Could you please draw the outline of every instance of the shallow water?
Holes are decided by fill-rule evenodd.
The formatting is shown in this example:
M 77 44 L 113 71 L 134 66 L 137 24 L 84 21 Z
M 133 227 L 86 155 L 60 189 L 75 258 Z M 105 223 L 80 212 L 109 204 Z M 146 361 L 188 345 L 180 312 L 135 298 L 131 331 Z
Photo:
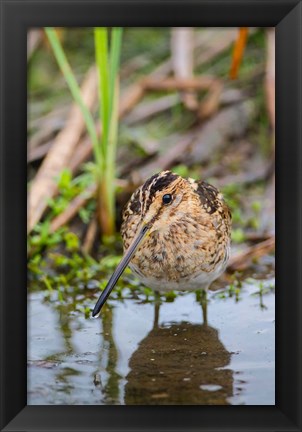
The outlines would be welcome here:
M 203 320 L 202 309 L 194 293 L 180 293 L 173 302 L 167 302 L 160 305 L 158 323 L 154 325 L 155 303 L 143 303 L 142 298 L 121 300 L 109 299 L 109 305 L 103 309 L 101 319 L 84 318 L 83 314 L 68 312 L 56 302 L 45 301 L 45 293 L 41 291 L 29 294 L 28 319 L 28 404 L 219 404 L 275 405 L 275 325 L 274 290 L 268 287 L 274 286 L 274 278 L 262 281 L 265 294 L 259 295 L 259 281 L 244 283 L 237 302 L 234 296 L 230 297 L 228 292 L 208 292 L 207 325 Z

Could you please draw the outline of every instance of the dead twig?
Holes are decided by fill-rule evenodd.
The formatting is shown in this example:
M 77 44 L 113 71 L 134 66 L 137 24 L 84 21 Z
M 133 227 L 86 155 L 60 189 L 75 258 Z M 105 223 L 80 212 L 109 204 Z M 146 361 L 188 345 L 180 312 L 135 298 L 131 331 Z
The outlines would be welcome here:
M 185 78 L 181 78 L 169 77 L 161 80 L 153 79 L 149 77 L 143 79 L 142 84 L 145 90 L 158 91 L 164 91 L 162 90 L 170 91 L 177 90 L 181 91 L 186 90 L 198 90 L 207 89 L 215 83 L 220 81 L 218 79 L 208 76 L 201 76 L 199 77 Z
M 223 86 L 221 82 L 218 81 L 214 81 L 208 90 L 208 94 L 200 104 L 198 108 L 198 117 L 202 119 L 203 119 L 207 118 L 211 116 L 218 110 L 221 100 L 222 90 L 223 92 Z
M 84 145 L 77 145 L 78 140 L 84 128 L 82 118 L 79 119 L 79 112 L 75 117 L 74 114 L 77 107 L 73 107 L 68 119 L 65 129 L 59 134 L 54 143 L 53 147 L 44 161 L 31 189 L 29 203 L 29 210 L 28 227 L 29 231 L 41 217 L 47 205 L 47 200 L 56 193 L 57 189 L 54 178 L 59 173 L 63 166 L 71 166 L 72 170 L 76 170 L 79 165 L 90 156 L 92 150 L 90 141 L 88 139 L 84 141 Z M 120 118 L 126 115 L 142 98 L 147 90 L 157 89 L 176 90 L 183 91 L 205 89 L 212 87 L 212 93 L 209 94 L 210 99 L 204 98 L 204 107 L 199 108 L 203 116 L 208 115 L 215 110 L 220 90 L 217 86 L 222 86 L 220 82 L 210 77 L 195 78 L 188 80 L 179 80 L 165 77 L 171 71 L 172 65 L 171 61 L 167 61 L 154 70 L 148 77 L 130 86 L 123 95 L 120 102 L 119 113 Z M 215 48 L 208 51 L 206 55 L 201 55 L 197 60 L 197 64 L 207 61 L 227 48 L 233 40 L 235 36 L 228 33 L 230 37 L 226 38 L 224 34 L 221 34 L 221 43 L 218 50 Z M 175 147 L 169 154 L 165 155 L 165 160 L 159 159 L 151 162 L 149 169 L 157 165 L 163 168 L 172 164 L 175 158 Z M 64 154 L 64 161 L 58 161 L 59 157 L 54 157 L 58 147 L 66 147 L 66 140 L 69 144 Z M 178 144 L 180 150 L 188 147 L 192 140 L 192 135 Z M 56 169 L 49 169 L 48 166 L 50 158 L 56 159 L 58 163 Z M 76 213 L 84 202 L 80 200 L 74 208 L 78 206 Z M 35 193 L 38 188 L 37 184 L 43 185 L 39 194 Z M 58 219 L 53 226 L 58 226 Z M 74 213 L 70 210 L 68 210 L 69 215 Z M 91 106 L 95 102 L 94 97 Z M 49 175 L 41 175 L 48 172 Z
M 139 169 L 135 170 L 135 175 L 139 176 L 141 184 L 145 180 L 156 172 L 167 169 L 177 161 L 181 155 L 185 152 L 192 141 L 194 136 L 192 133 L 189 133 L 180 138 L 179 141 L 170 148 L 163 154 L 158 156 L 152 161 L 146 164 Z
M 146 90 L 144 86 L 144 80 L 141 80 L 136 83 L 128 87 L 123 93 L 119 103 L 119 119 L 123 118 L 126 114 L 132 110 L 135 105 L 142 99 L 144 95 Z M 89 139 L 85 139 L 82 144 L 77 146 L 71 160 L 70 167 L 74 172 L 78 167 L 82 163 L 91 155 L 92 151 L 92 147 L 91 143 Z M 156 77 L 159 78 L 163 77 L 165 72 L 165 68 L 161 69 L 157 67 L 149 76 L 151 80 Z M 99 134 L 101 134 L 100 128 L 100 124 L 98 122 L 97 127 L 99 131 Z
M 27 163 L 30 163 L 43 158 L 48 152 L 49 151 L 53 144 L 53 140 L 52 140 L 42 144 L 35 148 L 31 149 L 29 147 L 27 158 Z
M 88 201 L 96 195 L 97 187 L 96 183 L 90 185 L 85 191 L 76 197 L 71 201 L 66 209 L 51 222 L 50 228 L 50 232 L 54 232 L 61 227 L 70 221 Z M 116 179 L 116 186 L 127 188 L 129 182 L 121 179 Z
M 191 144 L 187 149 L 183 158 L 182 159 L 183 163 L 190 164 L 195 164 L 204 162 L 210 159 L 214 152 L 221 148 L 232 138 L 238 138 L 242 136 L 246 130 L 253 115 L 255 110 L 255 106 L 252 100 L 247 100 L 245 101 L 220 110 L 217 114 L 202 125 Z
M 250 264 L 252 260 L 258 259 L 262 256 L 267 254 L 273 251 L 275 247 L 275 238 L 276 237 L 272 236 L 267 239 L 255 245 L 249 246 L 243 251 L 237 254 L 230 258 L 229 263 L 227 269 L 228 271 L 243 270 L 247 268 Z
M 137 71 L 138 70 L 139 70 L 150 63 L 151 59 L 149 59 L 147 55 L 144 53 L 145 54 L 140 54 L 132 58 L 122 65 L 122 67 L 120 71 L 120 79 L 123 80 L 127 78 Z
M 209 91 L 207 95 L 200 104 L 196 102 L 192 103 L 192 98 L 190 98 L 190 110 L 197 110 L 198 117 L 203 118 L 209 117 L 218 109 L 223 88 L 222 82 L 216 78 L 201 76 L 202 77 L 180 78 L 167 78 L 160 81 L 149 79 L 144 79 L 142 83 L 145 89 L 149 91 L 160 91 L 164 90 L 169 91 L 177 90 L 186 92 L 185 95 L 193 96 L 189 91 L 205 90 Z
M 70 169 L 73 173 L 77 171 L 78 167 L 87 160 L 90 156 L 92 152 L 92 148 L 91 141 L 89 137 L 85 137 L 84 139 L 80 141 L 76 148 L 74 153 L 69 163 L 69 167 Z
M 271 234 L 267 232 L 248 232 L 246 233 L 245 234 L 245 238 L 247 241 L 257 243 L 262 242 L 271 238 Z
M 140 82 L 134 84 L 127 88 L 125 92 L 123 93 L 119 106 L 119 118 L 123 117 L 141 100 L 143 96 L 145 91 L 143 87 Z
M 85 139 L 85 146 L 77 146 L 78 141 L 84 129 L 84 123 L 80 112 L 78 108 L 74 106 L 67 122 L 66 127 L 58 136 L 55 142 L 44 161 L 35 179 L 30 192 L 29 202 L 28 231 L 30 231 L 41 217 L 47 206 L 47 202 L 57 191 L 57 186 L 54 179 L 63 168 L 67 166 L 74 170 L 91 154 L 92 148 L 90 140 Z M 67 222 L 76 215 L 79 210 L 95 193 L 96 185 L 93 185 L 91 194 L 82 194 L 74 199 L 63 213 L 53 220 L 50 228 L 52 232 L 56 230 Z M 122 97 L 119 108 L 119 117 L 123 117 L 137 102 L 143 95 L 145 90 L 140 82 L 129 87 Z M 83 86 L 82 92 L 84 100 L 89 109 L 95 104 L 96 89 L 96 77 L 95 70 L 93 69 Z M 64 152 L 63 156 L 58 150 L 60 146 Z M 156 70 L 155 75 L 159 75 L 158 70 Z M 94 93 L 93 98 L 91 92 L 93 88 Z M 70 139 L 66 143 L 66 138 Z M 75 148 L 79 148 L 75 153 Z M 100 128 L 100 124 L 96 127 Z
M 60 214 L 55 218 L 53 220 L 50 225 L 50 233 L 54 232 L 61 227 L 71 220 L 78 212 L 96 193 L 97 188 L 95 183 L 88 188 L 84 192 L 77 196 L 72 200 L 67 208 Z
M 57 187 L 56 178 L 64 167 L 68 166 L 68 163 L 81 136 L 85 128 L 85 124 L 80 110 L 76 104 L 73 104 L 65 127 L 57 136 L 47 156 L 44 160 L 30 188 L 28 204 L 28 233 L 32 230 L 35 225 L 40 219 L 47 207 L 48 200 L 56 194 L 58 189 Z M 97 92 L 97 78 L 94 66 L 88 73 L 84 81 L 82 88 L 82 97 L 88 109 L 92 109 L 96 102 Z
M 237 30 L 225 30 L 221 29 L 219 32 L 211 30 L 206 30 L 196 36 L 196 52 L 202 48 L 202 51 L 196 56 L 196 66 L 199 66 L 211 60 L 229 47 L 236 38 Z M 140 101 L 144 96 L 147 89 L 144 86 L 144 78 L 127 88 L 121 97 L 119 111 L 119 117 L 122 118 L 128 114 Z M 200 107 L 200 115 L 206 117 L 215 111 L 215 98 L 219 102 L 218 94 L 219 94 L 217 81 L 216 86 L 212 87 L 212 93 L 205 97 Z M 85 161 L 91 154 L 92 150 L 91 143 L 85 140 L 84 149 L 81 148 L 81 145 L 77 146 L 72 158 L 71 167 L 74 172 L 81 163 Z M 156 68 L 147 78 L 154 80 L 160 80 L 166 77 L 172 70 L 172 61 L 169 59 Z M 140 121 L 144 120 L 150 115 L 154 115 L 156 110 L 157 113 L 173 107 L 180 99 L 176 95 L 173 105 L 172 99 L 165 99 L 165 103 L 151 107 L 149 113 L 146 108 L 145 117 L 141 114 Z M 139 121 L 134 118 L 133 122 Z
M 173 68 L 175 78 L 192 78 L 194 69 L 193 61 L 194 41 L 194 32 L 193 28 L 185 27 L 178 27 L 172 29 L 171 38 L 171 57 Z M 187 108 L 194 111 L 198 109 L 198 102 L 196 97 L 194 93 L 190 91 L 185 91 L 181 96 L 182 101 Z
M 200 66 L 210 61 L 227 49 L 236 40 L 237 34 L 236 29 L 231 29 L 225 30 L 221 28 L 219 32 L 207 29 L 200 34 L 196 36 L 195 62 L 196 66 Z M 213 91 L 210 96 L 213 98 L 208 102 L 206 97 L 200 107 L 200 117 L 202 116 L 206 117 L 215 112 L 215 105 L 220 102 L 218 97 L 219 93 L 217 84 L 217 92 Z M 156 69 L 158 70 L 152 74 L 154 78 L 160 78 L 164 75 L 166 75 L 172 71 L 172 60 L 168 60 Z M 154 105 L 154 110 L 150 106 L 150 116 L 154 115 L 171 108 L 179 102 L 179 98 L 176 97 L 173 104 L 171 98 L 171 105 L 159 102 L 158 106 Z M 145 114 L 133 119 L 133 123 L 147 119 L 149 115 L 148 106 L 146 102 Z M 132 124 L 132 114 L 129 120 L 129 124 Z M 251 29 L 249 34 L 253 34 L 255 30 Z M 214 99 L 216 95 L 216 104 Z M 221 99 L 220 103 L 224 103 Z
M 177 93 L 176 95 L 172 94 L 172 95 L 163 96 L 155 100 L 147 101 L 140 104 L 135 108 L 132 111 L 126 118 L 123 122 L 128 125 L 132 125 L 150 118 L 158 114 L 171 108 L 181 101 Z
M 87 253 L 88 254 L 91 252 L 96 236 L 98 228 L 98 225 L 96 217 L 92 217 L 94 218 L 90 221 L 86 234 L 83 244 L 82 248 L 83 252 Z
M 140 168 L 135 170 L 136 175 L 140 177 L 141 181 L 145 181 L 148 177 L 158 171 L 169 168 L 175 163 L 180 161 L 189 165 L 193 163 L 198 164 L 203 163 L 210 159 L 212 154 L 225 145 L 230 138 L 238 138 L 244 133 L 254 112 L 254 104 L 248 100 L 221 110 L 216 116 L 210 119 L 200 126 L 182 135 L 170 137 L 165 143 L 165 153 L 157 155 L 149 162 Z
M 180 155 L 186 155 L 186 162 L 194 161 L 194 163 L 199 163 L 204 162 L 211 157 L 212 152 L 223 146 L 230 137 L 236 137 L 241 136 L 248 124 L 250 118 L 253 113 L 253 106 L 249 100 L 230 107 L 226 108 L 213 118 L 200 127 L 181 136 L 170 138 L 169 141 L 174 145 L 170 145 L 166 152 L 157 156 L 151 161 L 138 169 L 134 170 L 135 183 L 140 183 L 144 181 L 155 172 L 164 169 L 170 168 L 180 157 Z M 56 229 L 75 216 L 81 205 L 85 205 L 86 201 L 82 199 L 77 205 L 76 211 L 66 209 L 64 213 L 67 212 L 68 218 L 64 215 L 59 224 L 56 222 Z M 89 151 L 90 142 L 87 141 L 85 152 Z M 75 169 L 77 163 L 73 162 L 71 167 Z M 240 122 L 237 121 L 239 116 Z

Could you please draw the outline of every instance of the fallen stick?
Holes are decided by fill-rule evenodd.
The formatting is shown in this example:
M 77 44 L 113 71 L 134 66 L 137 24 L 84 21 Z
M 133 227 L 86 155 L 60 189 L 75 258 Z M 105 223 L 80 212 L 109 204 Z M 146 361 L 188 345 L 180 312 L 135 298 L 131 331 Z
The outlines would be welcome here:
M 255 111 L 255 103 L 251 100 L 247 100 L 220 110 L 217 114 L 202 125 L 194 140 L 187 150 L 183 158 L 182 159 L 183 163 L 190 165 L 204 162 L 210 159 L 215 151 L 223 147 L 230 138 L 238 138 L 242 136 L 246 130 Z
M 196 111 L 198 116 L 203 119 L 211 116 L 218 109 L 223 88 L 222 82 L 218 79 L 204 76 L 199 77 L 183 78 L 172 77 L 160 81 L 156 80 L 148 79 L 143 80 L 142 84 L 147 91 L 163 91 L 161 90 L 171 91 L 176 90 L 184 92 L 183 96 L 190 110 Z M 201 103 L 198 103 L 193 92 L 198 90 L 207 90 L 208 93 Z
M 52 147 L 43 162 L 36 176 L 31 185 L 29 194 L 28 205 L 28 232 L 30 232 L 42 216 L 47 207 L 48 200 L 57 193 L 58 187 L 55 179 L 63 169 L 67 166 L 69 161 L 80 138 L 85 129 L 85 125 L 81 111 L 76 104 L 73 104 L 65 127 L 57 136 Z M 96 102 L 97 92 L 97 75 L 94 67 L 89 70 L 82 87 L 82 97 L 88 109 L 92 109 Z
M 146 86 L 151 85 L 155 86 L 155 80 L 163 79 L 171 70 L 172 66 L 171 61 L 167 61 L 155 69 L 149 76 L 150 81 L 144 79 L 129 87 L 121 99 L 119 110 L 119 117 L 121 118 L 133 108 L 141 99 L 147 90 Z M 57 187 L 54 183 L 54 178 L 61 169 L 55 171 L 55 175 L 47 176 L 43 183 L 51 188 L 45 187 L 47 197 L 40 193 L 39 198 L 34 199 L 35 209 L 33 213 L 33 203 L 31 197 L 37 188 L 35 184 L 39 177 L 39 172 L 33 184 L 30 192 L 29 205 L 28 230 L 29 232 L 40 218 L 47 207 L 48 198 L 52 197 L 57 191 Z M 73 157 L 72 169 L 76 170 L 77 166 L 85 160 L 91 153 L 92 149 L 90 143 L 86 144 L 84 151 L 78 145 Z M 64 132 L 68 136 L 66 129 L 69 125 L 69 132 L 73 135 L 81 129 L 80 133 L 76 133 L 78 138 L 85 126 L 79 128 L 79 124 L 83 122 L 81 117 L 80 122 L 72 122 L 70 117 L 73 117 L 71 112 L 65 129 L 57 137 L 55 144 L 59 141 L 61 146 L 62 138 L 66 139 Z M 213 77 L 209 80 L 205 77 L 195 79 L 189 83 L 189 88 L 187 82 L 178 83 L 179 89 L 189 89 L 193 84 L 193 89 L 206 88 L 206 84 L 213 84 L 214 80 Z M 228 47 L 234 37 L 231 35 L 219 49 L 212 49 L 207 54 L 200 57 L 196 64 L 208 61 Z M 45 168 L 48 157 L 55 153 L 54 148 L 52 148 L 42 165 Z M 170 163 L 172 159 L 172 155 L 168 155 L 166 163 Z M 166 81 L 170 86 L 175 85 L 175 81 Z M 68 166 L 67 157 L 65 163 L 59 165 Z M 73 143 L 72 151 L 77 145 Z M 78 157 L 75 156 L 78 151 L 79 153 Z M 72 111 L 75 109 L 78 107 L 73 107 Z M 184 146 L 180 144 L 180 149 Z M 68 157 L 72 152 L 70 150 Z
M 163 96 L 155 100 L 147 101 L 142 102 L 133 109 L 130 114 L 125 117 L 124 123 L 131 126 L 137 123 L 142 122 L 156 115 L 173 108 L 175 105 L 179 104 L 181 100 L 178 94 L 172 94 Z M 219 105 L 221 106 L 230 105 L 241 101 L 245 98 L 241 90 L 224 88 L 220 96 Z M 208 101 L 206 96 L 200 108 L 204 105 L 205 107 L 205 111 L 211 111 L 212 107 L 210 110 L 205 106 L 208 104 L 214 106 L 212 99 Z M 211 96 L 214 97 L 214 91 Z M 215 105 L 218 104 L 216 100 Z M 206 115 L 203 112 L 202 115 Z
M 237 33 L 235 29 L 227 30 L 222 29 L 218 34 L 217 31 L 209 30 L 204 31 L 202 34 L 196 35 L 196 47 L 195 52 L 197 56 L 195 62 L 197 67 L 205 63 L 210 61 L 215 57 L 227 49 L 236 38 Z M 144 89 L 143 79 L 127 88 L 122 95 L 119 108 L 119 118 L 122 118 L 128 114 L 140 101 L 144 96 L 146 89 Z M 77 148 L 72 159 L 72 171 L 76 170 L 80 164 L 86 160 L 91 155 L 92 151 L 91 142 L 85 149 L 83 152 L 78 145 Z M 166 77 L 172 70 L 172 61 L 169 59 L 156 68 L 149 76 L 152 80 L 160 80 Z M 215 108 L 213 100 L 209 102 L 205 98 L 204 103 L 205 105 L 210 104 L 203 109 L 203 102 L 200 107 L 201 113 L 204 116 L 206 112 L 208 113 Z M 161 108 L 164 110 L 173 107 L 168 105 Z M 179 98 L 177 97 L 174 105 L 178 102 Z M 255 31 L 251 28 L 251 34 Z M 143 115 L 140 121 L 144 120 Z M 79 156 L 77 156 L 77 152 L 80 152 Z M 159 107 L 158 112 L 162 110 Z M 149 117 L 147 113 L 145 118 Z
M 202 46 L 197 48 L 195 54 L 195 65 L 203 65 L 209 62 L 214 58 L 219 55 L 231 46 L 232 43 L 236 40 L 237 34 L 237 29 L 227 29 L 229 30 L 220 29 L 220 31 L 214 30 L 207 30 L 210 34 L 209 40 Z
M 198 117 L 202 119 L 208 118 L 209 117 L 213 115 L 218 109 L 220 105 L 223 88 L 222 82 L 216 81 L 208 88 L 208 93 L 205 97 L 200 104 L 198 108 Z
M 65 211 L 53 220 L 50 227 L 50 231 L 53 232 L 66 223 L 73 217 L 75 216 L 81 207 L 85 205 L 88 200 L 96 193 L 96 185 L 92 185 L 91 193 L 85 193 L 78 196 L 71 202 Z M 123 117 L 137 102 L 142 96 L 144 92 L 144 89 L 140 82 L 129 87 L 122 97 L 119 108 L 119 117 Z M 85 148 L 79 147 L 75 155 L 68 154 L 72 162 L 65 161 L 63 166 L 68 166 L 72 168 L 72 170 L 76 170 L 78 164 L 83 162 L 91 153 L 92 149 L 91 142 L 87 139 L 85 144 Z M 47 201 L 57 190 L 57 186 L 53 179 L 54 176 L 49 177 L 48 175 L 44 182 L 52 186 L 51 195 L 48 194 L 47 198 L 43 200 L 44 205 L 42 206 L 40 201 L 39 213 L 34 220 L 34 218 L 29 219 L 29 232 L 42 215 L 47 206 Z M 56 152 L 55 143 L 42 165 L 45 171 L 46 162 L 51 155 Z M 77 143 L 72 140 L 72 151 Z M 81 116 L 81 122 L 84 130 L 84 124 Z M 157 68 L 154 74 L 159 75 Z M 77 106 L 72 109 L 78 112 Z M 94 72 L 94 80 L 96 77 L 95 70 Z M 31 188 L 30 196 L 33 193 Z M 41 170 L 42 166 L 37 175 L 37 177 Z M 74 122 L 74 113 L 72 119 Z M 38 199 L 42 200 L 42 196 Z M 100 128 L 99 124 L 97 127 Z
M 250 105 L 249 101 L 238 103 L 238 106 L 227 108 L 221 112 L 218 118 L 216 117 L 201 127 L 199 127 L 195 130 L 185 134 L 163 155 L 159 155 L 154 160 L 134 172 L 137 178 L 135 183 L 140 183 L 146 180 L 150 175 L 159 170 L 169 168 L 177 159 L 181 155 L 185 153 L 189 154 L 188 150 L 194 142 L 201 140 L 205 143 L 210 138 L 211 145 L 205 145 L 203 149 L 210 149 L 197 155 L 199 162 L 204 161 L 208 158 L 213 148 L 217 149 L 226 141 L 230 134 L 234 136 L 240 135 L 248 123 L 248 118 L 251 114 L 253 110 Z M 85 205 L 88 200 L 95 194 L 96 186 L 93 184 L 91 192 L 88 197 L 86 193 L 80 195 L 74 199 L 63 213 L 53 220 L 51 227 L 51 231 L 55 231 L 66 223 L 75 216 L 81 207 Z M 244 114 L 245 121 L 241 121 L 241 125 L 238 130 L 233 127 L 233 121 L 237 116 L 237 111 L 241 111 L 241 118 Z M 220 129 L 220 124 L 226 122 L 229 127 L 223 129 L 220 134 L 216 134 Z M 81 149 L 87 153 L 91 141 L 87 140 L 85 146 Z M 74 162 L 70 165 L 73 170 L 76 168 L 77 163 Z M 124 186 L 123 182 L 116 180 Z M 215 130 L 215 134 L 213 136 L 213 130 Z
M 260 257 L 269 253 L 273 251 L 275 247 L 275 236 L 272 236 L 267 239 L 255 245 L 250 246 L 246 248 L 246 249 L 230 258 L 227 269 L 227 271 L 243 270 L 247 268 L 250 264 L 252 260 L 260 258 Z
M 145 52 L 144 54 L 140 54 L 127 61 L 127 62 L 122 65 L 120 72 L 120 79 L 126 79 L 138 70 L 147 65 L 150 63 L 150 60 L 146 54 Z
M 53 140 L 43 143 L 37 147 L 28 150 L 27 161 L 27 163 L 30 163 L 35 161 L 41 159 L 46 156 L 46 155 L 49 151 L 51 148 L 53 144 Z
M 171 95 L 164 96 L 155 100 L 147 101 L 138 105 L 137 107 L 133 109 L 131 113 L 125 118 L 124 123 L 128 125 L 133 125 L 139 122 L 141 122 L 171 108 L 181 101 L 177 94 L 173 94 Z
M 119 119 L 123 118 L 127 113 L 131 111 L 136 104 L 142 99 L 146 91 L 144 87 L 143 80 L 141 80 L 136 83 L 128 87 L 123 93 L 120 100 L 119 105 Z M 75 151 L 71 159 L 70 166 L 71 170 L 75 171 L 81 163 L 82 163 L 91 155 L 92 151 L 92 146 L 90 140 L 86 138 L 84 141 L 84 148 L 82 148 L 81 144 L 77 146 Z M 158 66 L 150 75 L 151 78 L 160 78 L 164 76 L 165 72 L 165 68 L 162 69 Z M 97 127 L 101 135 L 100 124 L 98 122 Z
M 73 199 L 65 210 L 55 218 L 53 220 L 50 225 L 50 232 L 54 232 L 67 223 L 74 217 L 75 217 L 79 210 L 92 198 L 96 195 L 97 187 L 96 183 L 89 186 L 85 191 Z M 121 179 L 116 179 L 116 186 L 127 188 L 128 186 L 128 181 Z
M 160 170 L 169 169 L 172 165 L 181 160 L 181 162 L 189 165 L 193 163 L 203 163 L 210 159 L 213 153 L 224 146 L 228 139 L 240 137 L 244 132 L 249 124 L 249 120 L 254 111 L 254 104 L 248 100 L 223 109 L 214 117 L 205 122 L 204 124 L 182 135 L 169 139 L 170 145 L 166 150 L 164 154 L 159 154 L 149 162 L 135 171 L 143 182 L 151 175 Z
M 169 91 L 174 90 L 178 90 L 182 91 L 187 90 L 198 90 L 207 89 L 215 83 L 220 82 L 217 78 L 215 78 L 208 76 L 199 76 L 201 77 L 183 78 L 169 77 L 159 81 L 156 79 L 149 78 L 149 77 L 142 80 L 142 84 L 145 90 L 152 91 L 160 91 L 165 90 Z
M 62 126 L 62 122 L 65 122 L 66 117 L 67 117 L 70 110 L 70 106 L 64 105 L 52 109 L 52 111 L 42 115 L 36 117 L 29 120 L 29 129 L 47 129 L 49 128 L 56 129 Z M 34 139 L 35 133 L 28 139 L 30 144 L 33 137 Z M 37 141 L 38 145 L 39 143 L 38 139 Z
M 69 163 L 69 167 L 72 173 L 75 173 L 80 165 L 86 161 L 90 156 L 92 152 L 92 148 L 91 141 L 89 136 L 87 136 L 82 140 L 81 140 L 77 146 L 73 155 Z
M 177 78 L 193 78 L 194 64 L 193 60 L 194 56 L 193 52 L 194 50 L 194 29 L 189 27 L 177 27 L 172 29 L 171 34 L 171 59 L 173 67 L 174 76 Z M 188 91 L 186 91 L 181 94 L 181 98 L 183 102 L 187 109 L 194 111 L 198 109 L 198 103 L 195 93 Z
M 86 233 L 82 248 L 83 252 L 87 253 L 85 254 L 90 254 L 92 248 L 94 243 L 95 238 L 97 233 L 98 227 L 98 225 L 96 217 L 93 217 L 93 218 L 90 222 Z
M 66 110 L 61 110 L 61 118 L 46 118 L 38 120 L 32 121 L 28 129 L 35 128 L 39 129 L 28 139 L 27 146 L 27 164 L 35 160 L 45 156 L 50 148 L 54 141 L 55 136 L 64 128 L 66 121 Z M 33 126 L 34 122 L 37 125 Z
M 62 226 L 71 220 L 78 212 L 96 193 L 97 189 L 96 184 L 93 184 L 82 193 L 74 198 L 63 212 L 53 219 L 50 225 L 50 233 L 54 232 Z
M 216 178 L 215 185 L 219 188 L 228 184 L 240 184 L 245 186 L 261 181 L 266 180 L 270 175 L 272 168 L 272 164 L 270 160 L 269 162 L 260 164 L 253 169 L 248 171 L 244 171 L 238 174 L 232 174 L 225 176 L 222 178 Z M 204 173 L 205 178 L 215 175 L 216 174 L 212 172 L 210 176 L 209 173 L 205 172 Z M 257 164 L 255 164 L 251 167 L 252 167 Z
M 194 134 L 190 133 L 180 138 L 178 142 L 171 148 L 165 152 L 165 154 L 157 156 L 154 160 L 146 164 L 140 168 L 135 171 L 135 175 L 139 176 L 140 181 L 142 184 L 145 180 L 156 172 L 167 169 L 173 164 L 184 154 L 194 138 Z
M 258 243 L 267 240 L 273 236 L 270 233 L 266 232 L 247 232 L 249 233 L 245 233 L 245 239 L 250 242 L 256 242 Z

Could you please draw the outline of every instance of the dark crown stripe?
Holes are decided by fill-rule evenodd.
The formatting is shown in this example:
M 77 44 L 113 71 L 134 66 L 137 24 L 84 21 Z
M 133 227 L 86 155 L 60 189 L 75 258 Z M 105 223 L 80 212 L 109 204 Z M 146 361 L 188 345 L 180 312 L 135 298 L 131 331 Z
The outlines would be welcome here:
M 161 191 L 166 188 L 173 182 L 178 178 L 178 175 L 168 171 L 161 175 L 158 175 L 151 184 L 150 189 L 150 196 L 154 196 L 156 192 Z
M 165 171 L 154 175 L 146 181 L 142 187 L 144 202 L 144 209 L 143 213 L 145 214 L 148 210 L 153 199 L 156 193 L 161 191 L 168 187 L 170 184 L 178 178 L 178 175 L 173 173 L 169 171 Z

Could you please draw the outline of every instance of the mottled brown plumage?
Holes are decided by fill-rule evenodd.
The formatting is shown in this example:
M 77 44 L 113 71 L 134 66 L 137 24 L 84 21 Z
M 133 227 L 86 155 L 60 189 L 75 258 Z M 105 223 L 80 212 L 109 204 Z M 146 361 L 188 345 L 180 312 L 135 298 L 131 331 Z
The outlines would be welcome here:
M 129 265 L 133 271 L 145 285 L 160 291 L 175 289 L 206 289 L 225 269 L 228 260 L 230 247 L 231 216 L 230 211 L 221 194 L 216 188 L 205 182 L 199 182 L 192 179 L 185 179 L 169 171 L 165 171 L 151 177 L 139 188 L 135 191 L 123 212 L 123 221 L 121 229 L 125 250 L 127 250 L 143 223 L 150 225 L 150 230 L 147 236 L 138 247 Z M 172 196 L 171 203 L 163 204 L 163 196 L 168 194 Z
M 192 179 L 185 179 L 178 175 L 169 171 L 164 171 L 153 176 L 134 192 L 123 213 L 123 221 L 121 229 L 125 252 L 124 256 L 98 300 L 93 311 L 93 316 L 97 315 L 102 307 L 123 271 L 128 264 L 141 281 L 147 286 L 157 291 L 207 289 L 211 282 L 221 275 L 226 267 L 230 251 L 231 213 L 221 194 L 216 188 L 205 182 L 199 182 Z

